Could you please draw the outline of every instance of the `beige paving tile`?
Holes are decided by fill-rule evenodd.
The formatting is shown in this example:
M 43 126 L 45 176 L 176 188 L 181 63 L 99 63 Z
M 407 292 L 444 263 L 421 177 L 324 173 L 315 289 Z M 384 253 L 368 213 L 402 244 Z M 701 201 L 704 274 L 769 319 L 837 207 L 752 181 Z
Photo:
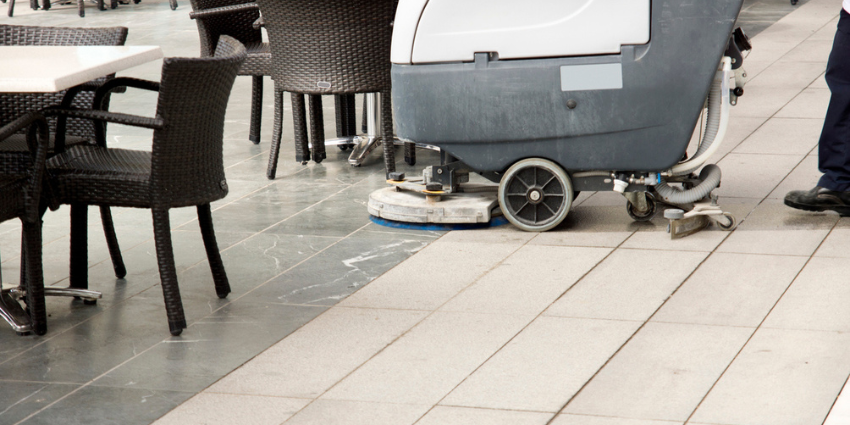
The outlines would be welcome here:
M 718 248 L 717 252 L 760 254 L 806 256 L 812 255 L 838 219 L 838 215 L 833 213 L 810 213 L 798 210 L 785 206 L 781 199 L 765 199 L 751 214 Z
M 806 190 L 810 189 L 816 185 L 821 175 L 818 169 L 818 157 L 815 155 L 808 155 L 803 160 L 771 193 L 767 198 L 779 199 L 783 199 L 787 193 L 793 190 Z M 815 148 L 813 151 L 816 152 Z
M 557 413 L 565 404 L 631 336 L 642 323 L 638 322 L 540 317 L 535 321 L 445 398 L 441 403 L 445 405 L 489 408 L 494 409 L 519 410 Z
M 776 187 L 800 162 L 806 154 L 788 155 L 746 154 L 731 153 L 725 157 L 718 164 L 722 171 L 722 186 L 715 191 L 722 197 L 764 198 L 773 191 Z
M 273 397 L 224 394 L 200 393 L 179 406 L 155 422 L 158 425 L 190 425 L 235 424 L 276 425 L 280 424 L 288 419 L 307 404 L 310 400 Z
M 442 406 L 437 406 L 424 417 L 416 425 L 534 425 L 544 425 L 548 423 L 552 415 L 548 413 L 511 411 Z
M 762 321 L 807 261 L 807 257 L 792 257 L 718 253 L 710 256 L 688 280 L 676 292 L 653 317 L 652 321 L 715 325 L 757 327 Z
M 785 329 L 800 329 L 845 332 L 850 331 L 850 311 L 847 307 L 850 300 L 850 286 L 847 282 L 850 271 L 850 265 L 845 258 L 817 258 L 812 258 L 764 322 L 763 327 Z
M 567 247 L 553 246 L 526 246 L 519 250 L 486 275 L 441 307 L 440 311 L 455 311 L 528 315 L 537 315 L 546 308 L 612 251 L 608 248 Z
M 332 400 L 316 400 L 287 421 L 285 425 L 400 425 L 413 424 L 427 412 L 431 406 L 400 404 L 393 404 Z
M 828 89 L 828 86 L 824 77 L 824 75 L 822 75 L 814 81 L 812 83 L 809 87 L 809 88 L 816 89 Z
M 850 386 L 845 385 L 831 409 L 823 425 L 844 425 L 850 423 Z
M 692 325 L 649 323 L 598 373 L 565 409 L 563 413 L 661 420 L 685 421 L 753 332 L 750 328 L 718 327 Z
M 788 154 L 806 155 L 817 146 L 824 119 L 788 118 L 771 118 L 733 151 L 737 153 Z
M 663 218 L 662 212 L 653 220 L 660 222 L 658 227 L 636 232 L 629 239 L 623 243 L 622 248 L 657 250 L 670 251 L 682 251 L 711 252 L 728 236 L 728 232 L 723 231 L 715 226 L 711 226 L 695 234 L 682 238 L 673 240 L 667 230 L 660 227 L 667 227 L 667 222 Z
M 545 232 L 540 234 L 529 242 L 528 245 L 555 246 L 599 247 L 607 247 L 614 248 L 618 246 L 632 234 L 632 231 L 575 231 L 568 229 L 559 229 Z
M 426 312 L 359 309 L 334 307 L 210 387 L 207 391 L 225 393 L 256 394 L 308 398 L 315 398 L 339 381 L 425 317 Z
M 767 118 L 771 117 L 799 94 L 803 88 L 796 88 L 778 87 L 749 84 L 745 86 L 745 96 L 739 100 L 737 104 L 734 108 L 734 115 L 740 117 L 758 117 Z
M 751 340 L 703 402 L 692 418 L 693 422 L 718 424 L 789 425 L 822 423 L 847 377 L 850 372 L 850 335 L 843 333 L 760 329 Z
M 745 86 L 745 95 L 741 98 L 741 102 L 753 100 L 748 98 L 750 90 L 766 88 L 772 88 L 795 89 L 802 90 L 807 87 L 825 71 L 825 58 L 817 63 L 794 61 L 781 61 L 773 64 L 762 72 L 750 79 Z M 795 45 L 794 50 L 801 48 L 802 43 Z M 746 69 L 748 64 L 747 60 L 744 60 L 744 68 Z
M 830 97 L 830 92 L 828 89 L 814 88 L 808 88 L 803 91 L 776 114 L 777 118 L 808 118 L 823 121 L 825 116 Z
M 537 233 L 523 231 L 512 225 L 507 224 L 486 229 L 464 230 L 457 230 L 449 232 L 440 238 L 440 242 L 490 243 L 495 243 L 524 244 L 537 236 Z
M 824 69 L 832 48 L 832 37 L 826 38 L 817 37 L 812 36 L 795 47 L 780 59 L 780 63 L 785 62 L 814 62 L 821 63 Z M 832 35 L 834 36 L 835 28 L 831 28 Z
M 339 304 L 345 306 L 433 310 L 447 301 L 521 247 L 523 243 L 469 243 L 443 242 L 438 240 L 344 300 Z
M 850 253 L 847 249 L 850 244 L 850 218 L 841 218 L 823 242 L 814 255 L 817 257 L 823 257 L 846 258 L 850 257 Z
M 682 425 L 683 421 L 662 421 L 635 419 L 615 417 L 606 417 L 596 416 L 578 415 L 562 414 L 557 416 L 551 425 Z
M 650 317 L 664 301 L 697 267 L 708 254 L 703 252 L 663 251 L 619 249 L 610 256 L 547 310 L 543 314 L 551 316 L 643 321 Z
M 435 404 L 498 350 L 532 320 L 532 317 L 448 312 L 436 312 L 323 395 L 322 399 L 351 400 L 419 404 Z
M 735 149 L 763 125 L 767 121 L 767 117 L 748 117 L 735 115 L 734 108 L 730 114 L 729 123 L 727 127 L 726 136 L 719 147 L 717 152 L 709 159 L 709 163 L 716 163 L 727 154 Z

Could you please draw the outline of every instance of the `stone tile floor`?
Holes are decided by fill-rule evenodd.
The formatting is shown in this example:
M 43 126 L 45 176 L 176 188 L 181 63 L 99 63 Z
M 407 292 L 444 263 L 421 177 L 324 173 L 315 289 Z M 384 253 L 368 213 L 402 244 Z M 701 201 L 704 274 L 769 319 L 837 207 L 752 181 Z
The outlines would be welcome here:
M 754 38 L 755 49 L 745 63 L 752 79 L 733 116 L 729 135 L 716 159 L 725 173 L 720 202 L 742 222 L 733 233 L 711 229 L 682 240 L 670 241 L 662 218 L 649 223 L 631 223 L 621 198 L 610 193 L 583 194 L 562 227 L 541 235 L 522 233 L 509 226 L 447 233 L 397 230 L 371 224 L 365 211 L 367 193 L 383 186 L 383 169 L 377 154 L 363 168 L 349 168 L 340 152 L 319 165 L 293 163 L 289 131 L 276 181 L 264 179 L 273 108 L 270 97 L 265 101 L 263 143 L 256 147 L 247 141 L 250 80 L 239 78 L 228 109 L 225 149 L 230 196 L 213 206 L 219 240 L 234 291 L 226 301 L 215 298 L 192 210 L 175 210 L 172 215 L 180 281 L 190 326 L 179 339 L 167 334 L 148 211 L 118 210 L 115 219 L 129 272 L 126 279 L 115 280 L 95 214 L 90 217 L 90 281 L 105 297 L 94 307 L 60 299 L 49 299 L 50 331 L 43 337 L 16 337 L 12 331 L 0 332 L 0 423 L 152 423 L 156 423 L 383 424 L 809 424 L 824 423 L 850 372 L 850 352 L 846 247 L 850 222 L 833 214 L 804 214 L 781 205 L 786 190 L 811 186 L 817 177 L 815 146 L 826 99 L 822 75 L 840 4 L 837 0 L 808 0 L 795 7 L 777 0 L 746 1 L 740 22 Z M 81 26 L 127 25 L 130 29 L 128 44 L 161 44 L 167 56 L 197 56 L 197 35 L 185 3 L 172 13 L 164 1 L 146 1 L 78 18 L 71 6 L 38 13 L 18 5 L 16 17 L 3 23 Z M 67 278 L 68 216 L 66 207 L 45 217 L 45 273 L 49 284 L 62 285 Z M 16 282 L 20 226 L 6 222 L 0 226 L 4 280 Z M 149 147 L 149 133 L 111 126 L 111 145 L 139 149 Z M 151 114 L 155 98 L 130 92 L 115 99 L 114 110 Z M 827 424 L 850 423 L 850 401 L 840 398 Z M 157 62 L 122 73 L 143 78 L 158 79 Z M 421 150 L 419 166 L 437 162 L 436 155 Z

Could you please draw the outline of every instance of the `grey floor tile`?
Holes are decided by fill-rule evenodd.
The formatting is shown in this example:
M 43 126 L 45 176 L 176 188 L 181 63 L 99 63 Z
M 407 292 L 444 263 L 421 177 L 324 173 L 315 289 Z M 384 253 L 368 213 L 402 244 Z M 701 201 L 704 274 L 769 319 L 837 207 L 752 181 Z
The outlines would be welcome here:
M 10 381 L 0 381 L 0 422 L 7 424 L 12 424 L 20 421 L 80 387 L 80 385 Z
M 685 421 L 696 408 L 753 332 L 751 328 L 742 328 L 650 323 L 645 326 L 582 390 L 566 407 L 563 413 L 674 421 Z
M 735 153 L 766 154 L 780 153 L 787 154 L 807 154 L 816 147 L 823 123 L 823 119 L 808 119 L 795 116 L 791 118 L 772 118 L 764 124 L 734 150 Z
M 722 197 L 764 198 L 773 191 L 776 187 L 800 162 L 806 154 L 787 155 L 767 154 L 741 154 L 731 153 L 718 163 L 723 172 L 723 186 L 716 191 Z
M 133 424 L 149 424 L 192 396 L 192 393 L 184 392 L 145 390 L 121 388 L 112 388 L 87 386 L 80 389 L 48 407 L 23 423 L 28 425 L 41 424 L 54 424 L 83 425 L 95 423 L 104 424 L 128 425 Z
M 91 384 L 97 386 L 195 392 L 199 392 L 215 382 L 222 376 L 238 367 L 323 312 L 326 308 L 318 307 L 262 305 L 255 305 L 237 300 L 211 316 L 194 323 L 185 332 L 186 337 L 172 338 L 161 342 L 97 379 Z
M 850 348 L 850 339 L 845 333 L 760 329 L 739 355 L 693 415 L 692 421 L 696 423 L 719 423 L 779 425 L 788 424 L 819 424 L 823 422 L 850 371 L 848 352 Z
M 357 232 L 307 260 L 291 270 L 252 291 L 247 297 L 261 302 L 329 305 L 333 305 L 383 274 L 427 245 L 433 239 L 426 237 L 388 235 L 374 232 Z

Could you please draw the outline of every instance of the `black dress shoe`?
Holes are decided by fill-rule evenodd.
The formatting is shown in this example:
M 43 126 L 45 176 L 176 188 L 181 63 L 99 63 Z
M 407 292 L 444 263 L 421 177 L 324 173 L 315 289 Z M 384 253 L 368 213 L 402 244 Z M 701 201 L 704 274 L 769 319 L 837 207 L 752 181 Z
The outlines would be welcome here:
M 785 196 L 784 203 L 793 208 L 809 211 L 825 211 L 829 210 L 838 212 L 841 216 L 850 216 L 850 191 L 840 192 L 816 186 L 813 189 L 805 191 L 799 190 L 790 192 Z

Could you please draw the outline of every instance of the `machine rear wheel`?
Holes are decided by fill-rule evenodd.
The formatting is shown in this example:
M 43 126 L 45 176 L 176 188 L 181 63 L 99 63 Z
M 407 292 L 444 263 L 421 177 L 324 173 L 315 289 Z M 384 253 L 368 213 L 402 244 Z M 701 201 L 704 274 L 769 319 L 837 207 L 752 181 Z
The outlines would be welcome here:
M 574 197 L 574 193 L 570 179 L 564 170 L 559 166 L 551 161 L 537 158 L 531 158 L 520 161 L 511 166 L 501 179 L 498 193 L 500 208 L 507 219 L 517 227 L 525 231 L 542 232 L 553 228 L 562 222 L 568 213 Z

